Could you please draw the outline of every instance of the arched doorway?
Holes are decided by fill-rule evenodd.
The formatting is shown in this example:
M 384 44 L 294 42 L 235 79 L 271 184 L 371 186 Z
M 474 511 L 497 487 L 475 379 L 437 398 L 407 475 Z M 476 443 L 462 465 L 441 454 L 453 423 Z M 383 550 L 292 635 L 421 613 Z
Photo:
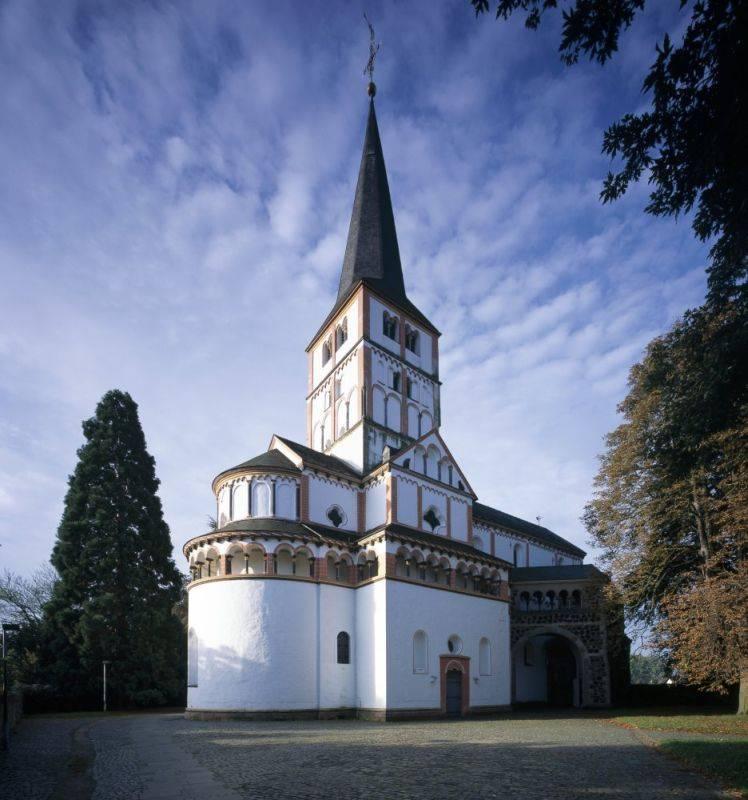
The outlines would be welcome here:
M 462 689 L 463 675 L 462 671 L 455 669 L 449 669 L 446 674 L 446 712 L 448 716 L 460 716 L 462 712 Z
M 581 706 L 583 702 L 582 693 L 582 659 L 579 646 L 569 637 L 556 633 L 552 630 L 540 630 L 535 634 L 524 637 L 514 647 L 512 664 L 513 668 L 512 694 L 514 703 L 542 705 L 557 707 Z

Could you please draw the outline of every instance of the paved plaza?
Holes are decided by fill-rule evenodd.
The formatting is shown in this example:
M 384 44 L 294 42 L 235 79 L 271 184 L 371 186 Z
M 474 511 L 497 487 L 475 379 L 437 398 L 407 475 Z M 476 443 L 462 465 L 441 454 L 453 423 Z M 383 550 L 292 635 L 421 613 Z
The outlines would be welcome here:
M 687 771 L 644 742 L 641 735 L 591 717 L 571 715 L 521 714 L 485 720 L 375 724 L 355 721 L 305 722 L 188 722 L 178 714 L 92 715 L 28 718 L 20 725 L 10 754 L 0 753 L 0 799 L 17 800 L 256 800 L 291 798 L 442 798 L 544 800 L 611 798 L 618 800 L 706 800 L 725 796 L 713 784 Z

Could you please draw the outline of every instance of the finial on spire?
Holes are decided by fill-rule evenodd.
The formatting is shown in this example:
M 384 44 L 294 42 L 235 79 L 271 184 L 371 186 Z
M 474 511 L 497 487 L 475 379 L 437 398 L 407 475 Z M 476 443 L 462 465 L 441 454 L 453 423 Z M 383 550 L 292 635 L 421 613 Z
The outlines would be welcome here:
M 366 65 L 362 73 L 369 76 L 369 81 L 367 91 L 369 97 L 373 99 L 376 93 L 376 85 L 373 81 L 373 75 L 374 71 L 375 59 L 380 47 L 380 43 L 375 41 L 375 33 L 373 27 L 368 18 L 364 11 L 364 18 L 368 26 L 370 35 L 369 50 L 369 57 Z

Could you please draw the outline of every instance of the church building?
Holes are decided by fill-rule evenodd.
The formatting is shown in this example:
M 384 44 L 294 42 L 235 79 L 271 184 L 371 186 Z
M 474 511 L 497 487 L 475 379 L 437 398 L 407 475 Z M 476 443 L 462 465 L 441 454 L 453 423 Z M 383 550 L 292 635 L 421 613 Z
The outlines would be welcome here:
M 439 330 L 407 297 L 371 84 L 365 139 L 337 297 L 331 310 L 307 346 L 306 442 L 300 443 L 273 434 L 267 451 L 218 474 L 211 485 L 217 501 L 217 528 L 189 539 L 182 550 L 189 564 L 188 718 L 268 718 L 353 716 L 377 720 L 494 713 L 525 701 L 583 707 L 609 705 L 621 634 L 604 598 L 605 575 L 583 561 L 585 552 L 548 529 L 481 503 L 441 434 Z

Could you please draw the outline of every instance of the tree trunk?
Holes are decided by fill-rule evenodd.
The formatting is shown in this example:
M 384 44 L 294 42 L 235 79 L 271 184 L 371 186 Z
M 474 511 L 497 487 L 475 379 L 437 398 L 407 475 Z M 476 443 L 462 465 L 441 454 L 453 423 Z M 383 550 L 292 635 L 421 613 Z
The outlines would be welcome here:
M 740 677 L 739 694 L 737 714 L 748 714 L 748 658 L 741 661 L 740 670 Z

